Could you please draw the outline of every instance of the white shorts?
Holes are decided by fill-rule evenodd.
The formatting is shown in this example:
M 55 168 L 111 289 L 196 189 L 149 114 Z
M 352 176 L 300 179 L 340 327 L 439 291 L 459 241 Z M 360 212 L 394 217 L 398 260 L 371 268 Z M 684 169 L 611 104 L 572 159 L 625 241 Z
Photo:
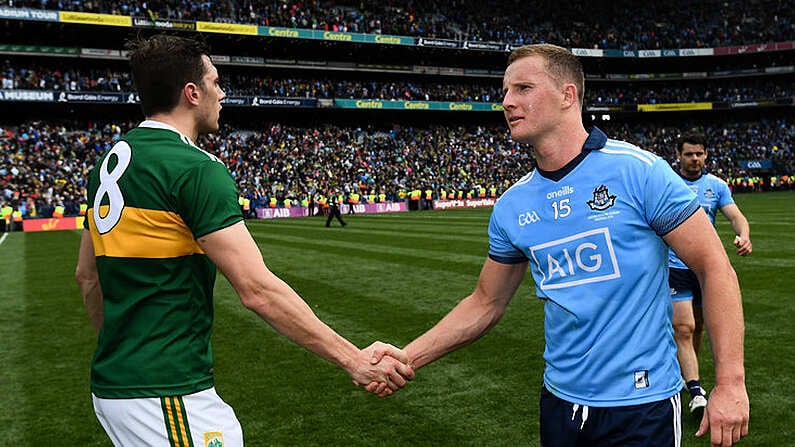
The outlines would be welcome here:
M 117 399 L 99 398 L 92 394 L 94 408 L 98 419 L 115 446 L 228 447 L 236 447 L 243 446 L 242 429 L 233 409 L 218 396 L 213 388 L 189 395 L 168 397 Z

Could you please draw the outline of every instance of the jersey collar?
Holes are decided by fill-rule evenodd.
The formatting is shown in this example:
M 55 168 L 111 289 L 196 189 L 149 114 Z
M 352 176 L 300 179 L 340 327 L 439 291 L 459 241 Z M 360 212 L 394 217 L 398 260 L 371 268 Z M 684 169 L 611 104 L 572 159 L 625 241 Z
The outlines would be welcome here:
M 593 127 L 586 140 L 580 153 L 573 159 L 560 169 L 553 171 L 545 171 L 538 168 L 537 169 L 540 175 L 552 181 L 558 181 L 565 177 L 570 172 L 583 161 L 590 151 L 600 149 L 606 145 L 607 137 L 605 133 L 597 127 Z
M 168 124 L 159 121 L 148 119 L 140 123 L 138 127 L 152 128 L 157 129 L 168 130 L 172 131 L 176 133 L 180 136 L 183 141 L 192 146 L 197 147 L 195 143 L 187 136 L 183 134 L 178 130 L 174 127 Z
M 686 177 L 681 173 L 681 169 L 676 171 L 679 176 L 685 180 L 689 182 L 694 182 L 706 175 L 706 171 L 702 169 L 702 170 L 699 175 L 699 176 L 693 179 Z

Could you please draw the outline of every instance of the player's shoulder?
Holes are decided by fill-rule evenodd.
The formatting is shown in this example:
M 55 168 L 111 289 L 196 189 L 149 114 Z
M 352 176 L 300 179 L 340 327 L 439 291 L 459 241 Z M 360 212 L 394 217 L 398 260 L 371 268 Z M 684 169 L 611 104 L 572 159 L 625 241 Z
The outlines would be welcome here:
M 608 138 L 602 147 L 594 150 L 595 153 L 602 157 L 609 163 L 618 163 L 643 166 L 651 166 L 661 160 L 660 157 L 631 143 L 625 141 Z
M 221 162 L 216 156 L 196 146 L 188 137 L 169 127 L 145 124 L 150 122 L 146 122 L 127 133 L 123 138 L 137 150 L 154 152 L 163 163 L 171 160 L 186 167 L 197 163 L 209 161 Z
M 722 186 L 728 186 L 728 183 L 723 179 L 715 175 L 710 173 L 706 173 L 704 177 L 710 182 L 716 184 L 718 184 Z
M 538 174 L 535 168 L 512 185 L 500 196 L 494 206 L 498 206 L 500 202 L 504 203 L 512 201 L 519 197 L 523 196 L 526 191 L 531 187 L 532 189 L 533 181 Z

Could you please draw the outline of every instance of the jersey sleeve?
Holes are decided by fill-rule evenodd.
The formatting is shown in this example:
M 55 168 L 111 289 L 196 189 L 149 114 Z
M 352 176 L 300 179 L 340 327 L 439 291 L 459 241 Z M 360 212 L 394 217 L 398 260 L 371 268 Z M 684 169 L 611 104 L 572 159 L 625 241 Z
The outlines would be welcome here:
M 488 257 L 499 263 L 508 264 L 517 264 L 522 262 L 529 261 L 526 255 L 516 248 L 511 242 L 503 227 L 500 223 L 499 212 L 499 208 L 497 206 L 492 213 L 488 229 L 489 241 L 489 250 Z
M 658 235 L 663 236 L 676 228 L 700 208 L 698 200 L 695 194 L 663 159 L 657 159 L 653 164 L 646 179 L 646 183 L 643 188 L 644 194 L 643 198 L 647 221 Z
M 722 208 L 727 205 L 736 203 L 734 201 L 727 183 L 720 179 L 717 179 L 716 184 L 716 189 L 718 189 L 718 208 Z
M 232 225 L 242 220 L 243 218 L 238 202 L 237 186 L 226 168 L 222 163 L 212 160 L 207 160 L 188 170 L 180 179 L 176 187 L 177 206 L 179 213 L 192 232 L 195 238 L 197 238 Z

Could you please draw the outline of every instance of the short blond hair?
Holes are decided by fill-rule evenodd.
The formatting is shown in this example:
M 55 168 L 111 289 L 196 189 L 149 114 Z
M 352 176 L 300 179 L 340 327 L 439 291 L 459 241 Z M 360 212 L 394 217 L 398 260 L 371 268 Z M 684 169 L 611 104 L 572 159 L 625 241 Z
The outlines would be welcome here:
M 522 46 L 513 50 L 508 59 L 508 66 L 516 61 L 523 58 L 533 56 L 538 56 L 543 57 L 546 61 L 546 69 L 553 78 L 562 83 L 569 82 L 574 84 L 578 92 L 578 98 L 581 106 L 584 106 L 584 73 L 582 65 L 578 57 L 565 48 L 556 45 L 548 44 L 532 44 Z

